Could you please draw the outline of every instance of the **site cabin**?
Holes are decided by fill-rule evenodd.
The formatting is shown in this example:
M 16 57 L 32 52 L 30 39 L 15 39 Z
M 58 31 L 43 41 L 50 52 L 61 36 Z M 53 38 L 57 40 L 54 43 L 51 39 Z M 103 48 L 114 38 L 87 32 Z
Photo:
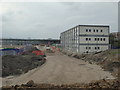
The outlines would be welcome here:
M 72 28 L 68 30 L 61 33 L 60 37 L 60 41 L 62 50 L 67 51 L 69 51 L 77 53 L 83 53 L 98 52 L 103 51 L 109 49 L 109 26 L 99 25 L 79 25 L 77 26 Z

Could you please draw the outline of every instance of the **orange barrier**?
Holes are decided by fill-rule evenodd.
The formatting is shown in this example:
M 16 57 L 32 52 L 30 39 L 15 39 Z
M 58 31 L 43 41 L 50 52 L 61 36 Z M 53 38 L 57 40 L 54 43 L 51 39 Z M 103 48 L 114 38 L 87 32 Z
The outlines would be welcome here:
M 43 51 L 39 50 L 36 50 L 31 53 L 35 53 L 37 55 L 45 55 Z

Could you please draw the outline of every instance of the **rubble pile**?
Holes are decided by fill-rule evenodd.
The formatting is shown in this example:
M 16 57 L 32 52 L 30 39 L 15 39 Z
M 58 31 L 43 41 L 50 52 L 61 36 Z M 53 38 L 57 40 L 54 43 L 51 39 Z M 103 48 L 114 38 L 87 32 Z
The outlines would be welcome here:
M 68 84 L 61 85 L 47 84 L 37 84 L 33 82 L 35 81 L 32 81 L 32 80 L 26 83 L 26 84 L 11 86 L 5 86 L 1 87 L 4 89 L 2 90 L 6 89 L 9 90 L 7 89 L 12 90 L 20 90 L 18 89 L 22 90 L 20 89 L 25 90 L 28 88 L 31 89 L 29 88 L 37 89 L 41 89 L 39 90 L 44 89 L 48 89 L 46 90 L 51 89 L 56 90 L 60 89 L 64 89 L 67 90 L 65 89 L 70 90 L 77 89 L 77 90 L 81 88 L 85 88 L 83 89 L 88 88 L 89 88 L 93 90 L 102 89 L 108 89 L 106 90 L 110 89 L 119 90 L 120 88 L 120 81 L 116 80 L 109 80 L 101 79 L 103 80 L 94 81 L 90 83 L 86 84 L 79 84 L 75 83 L 77 84 L 73 84 L 67 85 Z

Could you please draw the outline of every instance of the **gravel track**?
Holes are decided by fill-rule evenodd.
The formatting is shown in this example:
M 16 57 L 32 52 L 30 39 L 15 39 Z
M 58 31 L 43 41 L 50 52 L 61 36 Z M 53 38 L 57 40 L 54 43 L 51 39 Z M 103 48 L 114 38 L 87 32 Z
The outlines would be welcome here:
M 114 78 L 109 72 L 105 71 L 102 70 L 99 65 L 90 64 L 79 59 L 74 59 L 76 58 L 69 57 L 58 52 L 57 52 L 54 54 L 50 55 L 46 57 L 47 59 L 46 63 L 43 65 L 39 67 L 29 71 L 28 73 L 23 74 L 19 76 L 11 76 L 4 78 L 3 79 L 3 86 L 5 85 L 9 85 L 22 84 L 27 82 L 31 80 L 32 80 L 36 83 L 42 84 L 40 83 L 55 84 L 66 84 L 83 83 L 88 83 L 92 81 L 93 80 L 97 80 L 105 78 L 106 79 L 114 79 Z

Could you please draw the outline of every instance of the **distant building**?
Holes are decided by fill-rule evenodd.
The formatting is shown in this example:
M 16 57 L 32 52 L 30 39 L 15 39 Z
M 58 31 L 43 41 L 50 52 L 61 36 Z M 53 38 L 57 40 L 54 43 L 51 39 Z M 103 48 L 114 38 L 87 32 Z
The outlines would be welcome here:
M 0 39 L 0 41 L 2 44 L 3 45 L 22 45 L 33 44 L 31 45 L 45 44 L 46 45 L 50 43 L 51 44 L 59 44 L 60 42 L 60 40 L 58 39 Z
M 107 50 L 109 47 L 109 26 L 97 25 L 79 25 L 77 26 L 72 28 L 68 30 L 61 33 L 60 37 L 61 45 L 62 49 L 66 51 L 70 51 L 78 53 L 84 53 L 97 52 Z

